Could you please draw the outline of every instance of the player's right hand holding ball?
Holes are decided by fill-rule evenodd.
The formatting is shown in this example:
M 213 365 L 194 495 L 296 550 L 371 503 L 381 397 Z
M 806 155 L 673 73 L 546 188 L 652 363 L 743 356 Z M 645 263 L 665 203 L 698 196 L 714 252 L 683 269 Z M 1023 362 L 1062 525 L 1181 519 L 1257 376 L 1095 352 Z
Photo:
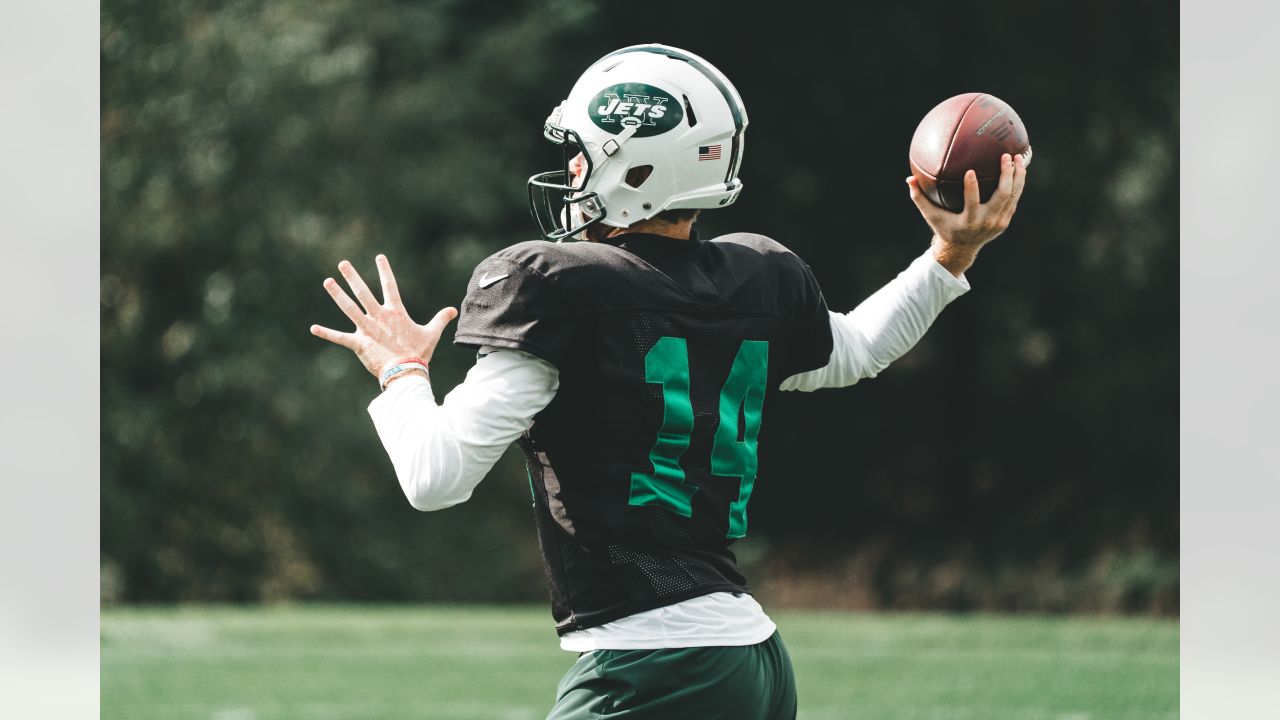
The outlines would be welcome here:
M 935 258 L 954 275 L 959 276 L 972 265 L 978 251 L 1008 228 L 1014 214 L 1025 184 L 1027 170 L 1023 156 L 1001 155 L 1000 177 L 995 193 L 984 203 L 980 202 L 978 178 L 972 169 L 964 174 L 964 208 L 957 214 L 933 204 L 921 190 L 915 177 L 906 178 L 911 198 L 934 233 L 932 247 Z

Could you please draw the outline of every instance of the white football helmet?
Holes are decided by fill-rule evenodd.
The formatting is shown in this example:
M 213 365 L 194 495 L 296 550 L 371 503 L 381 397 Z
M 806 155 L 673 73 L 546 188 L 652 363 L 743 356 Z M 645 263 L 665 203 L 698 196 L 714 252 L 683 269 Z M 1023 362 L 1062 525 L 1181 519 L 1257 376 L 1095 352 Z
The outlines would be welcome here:
M 742 162 L 747 115 L 738 92 L 723 74 L 697 55 L 672 47 L 651 43 L 620 49 L 601 58 L 580 77 L 567 97 L 547 118 L 543 136 L 564 148 L 564 168 L 531 176 L 528 182 L 531 211 L 546 239 L 557 240 L 577 234 L 596 223 L 622 228 L 672 209 L 712 209 L 732 204 L 743 189 L 737 174 Z M 585 176 L 575 181 L 568 165 L 580 153 L 584 156 Z

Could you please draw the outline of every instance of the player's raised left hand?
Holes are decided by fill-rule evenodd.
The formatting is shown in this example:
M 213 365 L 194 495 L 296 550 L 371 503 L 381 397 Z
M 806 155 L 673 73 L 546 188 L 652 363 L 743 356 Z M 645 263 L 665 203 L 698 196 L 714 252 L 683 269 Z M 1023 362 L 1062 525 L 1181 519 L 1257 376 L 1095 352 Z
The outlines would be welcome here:
M 1025 185 L 1027 169 L 1022 155 L 1013 157 L 1005 153 L 1001 159 L 1001 172 L 997 187 L 986 203 L 980 202 L 979 184 L 974 170 L 967 171 L 964 177 L 964 209 L 957 214 L 933 204 L 919 188 L 914 177 L 906 178 L 911 198 L 934 233 L 933 252 L 939 263 L 958 276 L 971 265 L 979 249 L 996 238 L 1009 227 Z
M 454 307 L 443 308 L 425 325 L 418 324 L 410 317 L 401 300 L 395 278 L 386 256 L 379 254 L 376 259 L 382 286 L 383 303 L 379 303 L 354 267 L 345 259 L 337 265 L 359 304 L 353 301 L 334 278 L 326 278 L 323 285 L 336 304 L 356 326 L 356 333 L 341 332 L 313 324 L 309 330 L 316 336 L 352 350 L 373 376 L 379 377 L 388 364 L 409 357 L 416 357 L 428 362 L 445 328 L 458 314 Z

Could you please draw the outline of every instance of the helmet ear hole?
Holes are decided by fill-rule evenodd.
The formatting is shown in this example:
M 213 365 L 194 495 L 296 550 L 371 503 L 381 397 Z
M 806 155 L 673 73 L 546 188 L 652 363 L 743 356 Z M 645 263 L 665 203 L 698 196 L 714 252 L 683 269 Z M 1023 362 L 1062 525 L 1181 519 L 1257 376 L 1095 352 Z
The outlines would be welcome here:
M 695 127 L 698 121 L 687 95 L 682 95 L 684 102 L 685 115 L 688 122 L 689 127 Z
M 632 167 L 628 170 L 624 179 L 624 183 L 633 188 L 639 188 L 651 176 L 653 169 L 653 165 L 640 165 Z

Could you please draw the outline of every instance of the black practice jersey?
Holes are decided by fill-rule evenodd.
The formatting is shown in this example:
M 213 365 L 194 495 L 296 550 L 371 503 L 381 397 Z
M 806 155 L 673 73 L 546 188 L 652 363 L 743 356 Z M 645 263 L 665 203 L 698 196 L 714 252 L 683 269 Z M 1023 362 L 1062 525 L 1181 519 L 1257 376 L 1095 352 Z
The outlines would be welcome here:
M 729 546 L 747 533 L 749 500 L 757 477 L 757 440 L 768 400 L 787 376 L 826 365 L 833 347 L 827 307 L 808 266 L 783 246 L 760 235 L 732 234 L 706 242 L 627 233 L 604 242 L 525 242 L 500 251 L 477 265 L 461 310 L 455 343 L 475 347 L 516 348 L 547 360 L 559 370 L 559 390 L 520 442 L 528 463 L 539 536 L 558 632 L 563 634 L 715 591 L 747 591 Z

